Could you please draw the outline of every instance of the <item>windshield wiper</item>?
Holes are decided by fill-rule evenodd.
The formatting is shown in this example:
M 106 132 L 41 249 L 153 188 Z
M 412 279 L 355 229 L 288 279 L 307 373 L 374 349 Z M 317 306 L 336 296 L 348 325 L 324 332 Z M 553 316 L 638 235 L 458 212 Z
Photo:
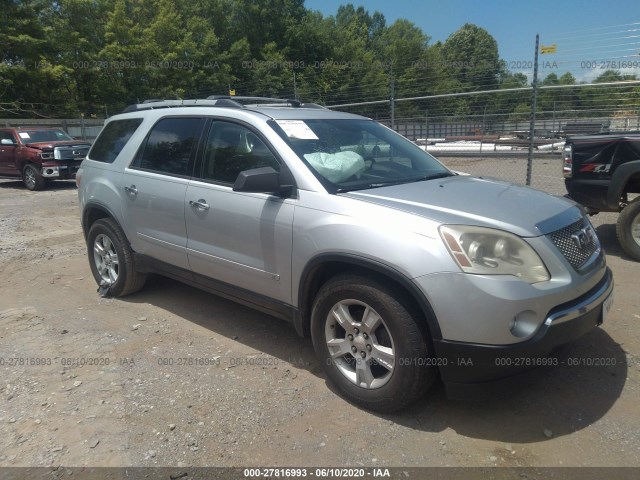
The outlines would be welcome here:
M 450 172 L 440 172 L 438 173 L 432 174 L 409 180 L 409 181 L 414 182 L 419 181 L 423 181 L 436 179 L 443 178 L 451 176 L 454 176 L 454 174 Z
M 337 193 L 343 193 L 351 191 L 363 190 L 383 187 L 415 182 L 424 181 L 454 176 L 454 174 L 450 172 L 440 172 L 433 174 L 399 179 L 383 182 L 372 183 L 363 185 L 357 185 L 353 187 L 341 188 L 337 189 Z
M 404 179 L 403 181 L 384 182 L 380 183 L 374 183 L 354 186 L 354 187 L 345 188 L 341 188 L 337 189 L 336 193 L 343 193 L 353 191 L 370 189 L 383 187 L 400 184 L 401 183 L 405 183 Z

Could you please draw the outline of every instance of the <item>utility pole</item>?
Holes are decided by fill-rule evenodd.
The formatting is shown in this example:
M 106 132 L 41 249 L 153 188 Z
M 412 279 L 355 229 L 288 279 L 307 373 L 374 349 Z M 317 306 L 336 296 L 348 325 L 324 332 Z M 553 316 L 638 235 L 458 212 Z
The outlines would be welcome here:
M 293 73 L 293 79 L 294 95 L 294 99 L 298 100 L 297 89 L 296 79 L 295 70 Z
M 482 133 L 480 143 L 480 153 L 482 153 L 483 141 L 484 143 L 486 128 L 486 118 L 487 106 L 485 103 L 482 124 Z
M 538 63 L 539 41 L 539 34 L 536 34 L 534 61 L 533 81 L 532 86 L 532 102 L 530 120 L 530 129 L 529 133 L 530 139 L 528 152 L 528 156 L 526 176 L 526 185 L 531 185 L 532 166 L 533 156 L 533 152 L 535 141 L 534 134 L 535 136 L 535 126 L 537 103 L 538 79 Z
M 390 63 L 390 106 L 391 124 L 391 128 L 395 131 L 395 83 L 393 71 L 393 60 Z
M 429 114 L 427 109 L 425 112 L 425 146 L 428 145 L 429 129 Z

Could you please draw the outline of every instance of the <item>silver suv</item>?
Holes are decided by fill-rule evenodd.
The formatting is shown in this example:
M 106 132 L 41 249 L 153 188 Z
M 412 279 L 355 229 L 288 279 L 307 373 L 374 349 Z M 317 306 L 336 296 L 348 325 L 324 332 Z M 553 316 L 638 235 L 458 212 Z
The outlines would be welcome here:
M 310 337 L 328 378 L 347 399 L 374 411 L 394 411 L 418 399 L 439 376 L 448 388 L 501 378 L 526 368 L 551 364 L 549 356 L 554 347 L 575 339 L 603 322 L 611 305 L 613 280 L 595 231 L 579 206 L 569 200 L 501 181 L 455 174 L 419 147 L 373 120 L 294 101 L 213 97 L 206 100 L 158 101 L 135 105 L 108 120 L 77 174 L 82 221 L 92 273 L 104 292 L 119 298 L 142 289 L 147 273 L 160 273 L 292 322 L 298 334 Z

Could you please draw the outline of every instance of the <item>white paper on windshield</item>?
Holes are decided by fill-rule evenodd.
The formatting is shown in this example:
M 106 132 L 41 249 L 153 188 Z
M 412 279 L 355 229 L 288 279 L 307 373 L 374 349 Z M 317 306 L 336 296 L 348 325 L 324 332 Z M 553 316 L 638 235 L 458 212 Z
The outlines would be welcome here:
M 308 125 L 304 121 L 300 120 L 275 120 L 281 128 L 282 128 L 289 138 L 302 139 L 317 140 L 318 138 Z
M 23 139 L 30 139 L 30 135 L 26 132 L 18 132 L 18 135 Z

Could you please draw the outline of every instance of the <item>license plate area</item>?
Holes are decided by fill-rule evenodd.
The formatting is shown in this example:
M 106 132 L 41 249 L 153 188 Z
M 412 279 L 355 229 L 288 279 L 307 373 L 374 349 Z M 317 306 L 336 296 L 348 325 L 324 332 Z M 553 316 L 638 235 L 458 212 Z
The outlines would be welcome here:
M 598 324 L 599 325 L 600 325 L 605 322 L 610 313 L 613 303 L 613 293 L 611 293 L 605 300 L 603 303 L 602 308 L 602 315 L 600 316 L 600 320 Z

